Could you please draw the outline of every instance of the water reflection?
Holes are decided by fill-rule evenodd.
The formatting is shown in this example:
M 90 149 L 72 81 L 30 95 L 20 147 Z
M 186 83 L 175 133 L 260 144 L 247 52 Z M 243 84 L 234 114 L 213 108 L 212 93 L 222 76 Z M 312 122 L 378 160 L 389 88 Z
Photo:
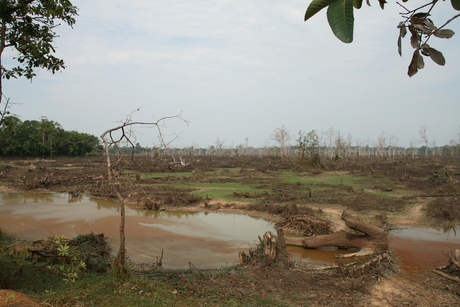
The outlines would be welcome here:
M 73 196 L 69 195 L 68 202 L 70 204 L 77 203 L 81 203 L 83 199 L 83 197 L 81 196 Z
M 457 233 L 460 228 L 458 225 L 450 225 L 449 227 L 441 228 L 414 227 L 409 227 L 405 228 L 397 229 L 390 231 L 390 236 L 394 236 L 398 237 L 411 239 L 416 240 L 446 242 L 454 242 L 460 243 L 460 239 L 457 235 Z
M 339 249 L 336 247 L 326 247 L 315 249 L 307 249 L 302 247 L 294 246 L 288 246 L 287 250 L 291 255 L 292 260 L 311 264 L 313 266 L 319 266 L 330 265 L 334 263 L 349 263 L 355 260 L 351 258 L 346 258 L 340 259 L 339 256 L 342 255 L 356 252 L 356 250 L 351 250 Z
M 458 235 L 459 225 L 445 229 L 441 229 L 418 227 L 413 227 L 397 229 L 390 231 L 389 238 L 390 248 L 396 250 L 405 270 L 410 271 L 419 270 L 428 267 L 446 265 L 448 260 L 444 253 L 460 248 L 460 238 Z
M 269 231 L 276 232 L 271 222 L 242 215 L 211 213 L 196 213 L 143 210 L 132 206 L 127 206 L 126 233 L 128 254 L 133 260 L 151 262 L 164 251 L 163 263 L 165 267 L 188 267 L 188 261 L 199 267 L 214 267 L 229 264 L 238 263 L 238 252 L 247 249 L 258 241 L 258 237 Z M 91 232 L 103 233 L 109 238 L 109 242 L 116 252 L 119 242 L 119 235 L 118 231 L 120 206 L 117 200 L 85 196 L 69 198 L 66 194 L 32 193 L 0 193 L 0 225 L 1 229 L 21 239 L 35 240 L 45 238 L 51 235 L 64 235 L 68 237 Z M 434 266 L 446 264 L 447 260 L 443 253 L 460 248 L 459 225 L 441 230 L 430 228 L 404 228 L 391 231 L 389 236 L 390 248 L 395 249 L 406 269 L 419 269 L 425 266 Z M 317 264 L 332 263 L 336 261 L 335 255 L 350 252 L 339 250 L 319 250 L 288 247 L 288 252 L 292 253 L 292 259 Z
M 56 199 L 60 199 L 55 197 L 55 194 L 45 193 L 0 193 L 0 202 L 2 203 L 17 204 L 34 203 L 38 203 L 44 201 L 53 203 Z M 64 198 L 63 196 L 60 197 Z
M 106 209 L 114 210 L 117 212 L 119 212 L 120 205 L 118 201 L 114 199 L 97 197 L 87 197 L 83 196 L 84 200 L 91 203 L 95 203 L 97 205 L 97 209 L 99 210 Z
M 144 210 L 135 207 L 127 206 L 125 231 L 128 255 L 132 260 L 152 262 L 164 249 L 163 263 L 165 267 L 188 267 L 188 261 L 200 267 L 216 267 L 239 262 L 238 253 L 258 241 L 258 236 L 267 231 L 275 232 L 272 223 L 242 215 L 212 213 L 208 214 L 202 213 L 156 211 Z M 105 234 L 116 252 L 119 242 L 119 204 L 117 200 L 83 196 L 75 199 L 63 194 L 48 194 L 36 193 L 14 194 L 0 193 L 0 225 L 3 230 L 19 238 L 33 240 L 45 238 L 51 235 L 61 235 L 72 237 L 78 234 L 93 232 Z

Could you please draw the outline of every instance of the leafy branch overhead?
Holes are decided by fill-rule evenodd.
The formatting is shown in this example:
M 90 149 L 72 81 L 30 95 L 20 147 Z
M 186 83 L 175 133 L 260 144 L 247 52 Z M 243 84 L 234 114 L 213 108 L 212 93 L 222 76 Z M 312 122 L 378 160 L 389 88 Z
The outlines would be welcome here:
M 35 70 L 44 69 L 54 73 L 66 68 L 63 60 L 54 56 L 55 51 L 54 41 L 58 36 L 55 30 L 62 22 L 72 27 L 76 21 L 74 17 L 78 15 L 78 9 L 68 0 L 0 0 L 0 105 L 4 94 L 1 80 L 22 77 L 30 79 L 36 76 Z M 6 49 L 11 49 L 14 55 L 13 59 L 18 62 L 18 66 L 6 67 L 2 61 L 4 53 Z M 9 113 L 6 109 L 8 108 L 8 100 L 6 105 L 0 109 L 0 124 Z
M 411 77 L 424 67 L 424 61 L 423 56 L 429 57 L 436 63 L 441 66 L 445 65 L 446 61 L 442 53 L 428 45 L 428 42 L 431 37 L 450 39 L 456 33 L 449 29 L 445 29 L 445 26 L 455 19 L 460 17 L 460 13 L 454 16 L 438 28 L 429 17 L 432 10 L 439 0 L 434 0 L 411 11 L 399 3 L 398 3 L 405 11 L 400 15 L 405 19 L 398 24 L 399 34 L 397 45 L 398 47 L 398 53 L 402 56 L 402 40 L 409 31 L 411 34 L 410 41 L 411 45 L 415 50 L 408 69 L 408 75 Z M 344 43 L 350 43 L 353 41 L 354 23 L 354 9 L 360 9 L 364 0 L 313 0 L 308 7 L 306 11 L 304 20 L 306 21 L 323 9 L 327 7 L 327 19 L 330 27 L 335 36 Z M 452 6 L 456 11 L 460 10 L 460 0 L 450 0 Z M 381 8 L 384 9 L 386 2 L 385 0 L 377 0 Z M 366 0 L 366 4 L 370 6 L 370 0 Z M 401 0 L 406 3 L 409 0 Z

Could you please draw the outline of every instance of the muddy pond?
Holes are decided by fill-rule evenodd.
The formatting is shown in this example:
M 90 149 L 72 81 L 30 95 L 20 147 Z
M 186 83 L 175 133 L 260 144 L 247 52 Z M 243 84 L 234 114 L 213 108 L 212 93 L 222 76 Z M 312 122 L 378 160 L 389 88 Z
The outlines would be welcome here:
M 273 223 L 245 215 L 214 213 L 174 212 L 141 210 L 128 206 L 125 231 L 128 255 L 133 261 L 154 262 L 164 249 L 163 266 L 167 268 L 187 268 L 191 263 L 197 267 L 208 268 L 222 267 L 239 263 L 238 252 L 245 251 L 258 242 L 258 236 L 262 236 L 267 230 L 276 233 Z M 0 226 L 2 230 L 20 239 L 33 240 L 42 239 L 52 235 L 62 235 L 71 238 L 78 234 L 83 234 L 91 232 L 105 234 L 115 252 L 119 243 L 119 202 L 110 199 L 83 197 L 71 198 L 65 194 L 33 193 L 0 193 Z M 435 266 L 448 263 L 444 253 L 460 248 L 460 237 L 457 233 L 458 228 L 454 228 L 447 232 L 429 228 L 403 228 L 390 232 L 390 248 L 395 249 L 406 270 L 416 270 L 426 266 Z M 287 247 L 292 259 L 318 265 L 335 262 L 335 255 L 352 252 L 328 248 L 314 250 L 295 247 Z

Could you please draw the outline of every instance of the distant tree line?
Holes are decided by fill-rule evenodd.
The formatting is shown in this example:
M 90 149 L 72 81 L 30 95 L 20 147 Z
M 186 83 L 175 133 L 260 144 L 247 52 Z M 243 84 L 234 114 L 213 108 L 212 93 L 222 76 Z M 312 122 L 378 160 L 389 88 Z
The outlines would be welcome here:
M 0 155 L 5 156 L 27 156 L 42 157 L 65 156 L 85 156 L 101 152 L 102 148 L 97 137 L 92 135 L 75 131 L 67 131 L 63 129 L 59 123 L 49 120 L 45 117 L 40 118 L 40 120 L 30 120 L 22 121 L 18 118 L 13 116 L 7 116 L 0 127 Z
M 344 137 L 342 133 L 332 128 L 321 132 L 314 130 L 308 132 L 300 131 L 292 143 L 293 136 L 284 125 L 275 129 L 268 139 L 277 145 L 267 145 L 263 147 L 251 147 L 247 138 L 245 143 L 234 146 L 233 144 L 226 145 L 223 139 L 217 138 L 214 145 L 203 148 L 196 145 L 185 148 L 166 148 L 157 150 L 146 148 L 142 153 L 146 155 L 169 155 L 173 156 L 190 155 L 235 156 L 265 156 L 311 160 L 315 163 L 319 162 L 320 158 L 335 159 L 353 157 L 373 157 L 416 156 L 460 156 L 460 128 L 456 139 L 451 139 L 447 145 L 438 146 L 436 140 L 427 137 L 427 126 L 421 126 L 419 132 L 421 138 L 412 138 L 409 142 L 409 146 L 399 146 L 399 137 L 382 132 L 376 140 L 369 140 L 353 139 L 350 134 Z M 136 144 L 136 153 L 130 149 L 130 153 L 139 154 L 140 144 Z

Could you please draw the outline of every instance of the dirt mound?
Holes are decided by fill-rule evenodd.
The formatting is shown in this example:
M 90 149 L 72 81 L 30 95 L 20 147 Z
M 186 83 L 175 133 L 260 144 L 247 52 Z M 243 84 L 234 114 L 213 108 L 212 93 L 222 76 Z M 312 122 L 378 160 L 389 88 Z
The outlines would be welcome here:
M 32 307 L 36 307 L 40 306 L 40 304 L 32 299 L 28 296 L 22 293 L 10 290 L 1 290 L 0 288 L 0 307 L 26 307 L 24 306 Z

